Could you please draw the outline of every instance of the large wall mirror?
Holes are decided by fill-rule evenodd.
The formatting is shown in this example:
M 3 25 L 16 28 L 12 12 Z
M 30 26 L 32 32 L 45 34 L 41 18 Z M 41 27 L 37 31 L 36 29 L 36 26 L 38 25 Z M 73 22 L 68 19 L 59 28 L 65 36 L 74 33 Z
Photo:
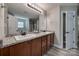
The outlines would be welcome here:
M 11 4 L 6 4 L 8 8 L 7 9 L 7 20 L 6 18 L 7 22 L 7 30 L 4 31 L 7 32 L 6 36 L 12 36 L 16 35 L 25 34 L 32 32 L 38 32 L 39 30 L 39 13 L 37 13 L 34 11 L 27 8 L 24 7 L 26 6 L 22 6 L 24 5 L 19 3 L 20 4 L 18 4 L 15 3 Z

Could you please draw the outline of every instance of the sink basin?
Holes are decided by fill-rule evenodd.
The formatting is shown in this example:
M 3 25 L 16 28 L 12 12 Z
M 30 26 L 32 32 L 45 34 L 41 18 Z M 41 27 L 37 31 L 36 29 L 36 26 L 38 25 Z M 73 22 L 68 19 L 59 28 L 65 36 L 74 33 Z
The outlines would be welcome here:
M 28 34 L 23 36 L 22 35 L 16 36 L 15 37 L 16 40 L 23 40 L 31 38 L 37 36 L 33 34 Z
M 2 40 L 2 46 L 8 45 L 16 42 L 15 38 L 13 37 L 9 37 Z

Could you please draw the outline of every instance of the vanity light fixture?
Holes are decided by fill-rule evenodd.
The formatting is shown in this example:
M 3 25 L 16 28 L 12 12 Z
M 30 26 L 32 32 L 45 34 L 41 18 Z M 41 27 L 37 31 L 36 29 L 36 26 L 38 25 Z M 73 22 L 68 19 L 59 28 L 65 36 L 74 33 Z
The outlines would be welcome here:
M 42 11 L 39 7 L 34 5 L 35 4 L 29 3 L 27 3 L 27 6 L 32 9 L 40 13 L 42 13 Z

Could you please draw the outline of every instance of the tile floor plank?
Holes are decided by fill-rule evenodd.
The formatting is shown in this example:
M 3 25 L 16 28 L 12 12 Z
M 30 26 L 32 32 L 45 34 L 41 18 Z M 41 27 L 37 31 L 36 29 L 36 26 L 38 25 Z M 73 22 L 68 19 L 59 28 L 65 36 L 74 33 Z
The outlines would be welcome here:
M 79 49 L 68 49 L 70 50 L 61 49 L 54 47 L 53 47 L 47 52 L 48 53 L 43 56 L 79 56 Z

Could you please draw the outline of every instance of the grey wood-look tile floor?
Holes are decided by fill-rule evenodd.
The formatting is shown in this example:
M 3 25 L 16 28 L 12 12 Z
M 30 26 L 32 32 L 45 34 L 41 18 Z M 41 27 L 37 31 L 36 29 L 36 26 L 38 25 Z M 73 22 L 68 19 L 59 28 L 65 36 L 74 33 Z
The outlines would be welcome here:
M 79 56 L 79 49 L 68 49 L 70 50 L 61 49 L 54 47 L 53 47 L 43 56 Z

